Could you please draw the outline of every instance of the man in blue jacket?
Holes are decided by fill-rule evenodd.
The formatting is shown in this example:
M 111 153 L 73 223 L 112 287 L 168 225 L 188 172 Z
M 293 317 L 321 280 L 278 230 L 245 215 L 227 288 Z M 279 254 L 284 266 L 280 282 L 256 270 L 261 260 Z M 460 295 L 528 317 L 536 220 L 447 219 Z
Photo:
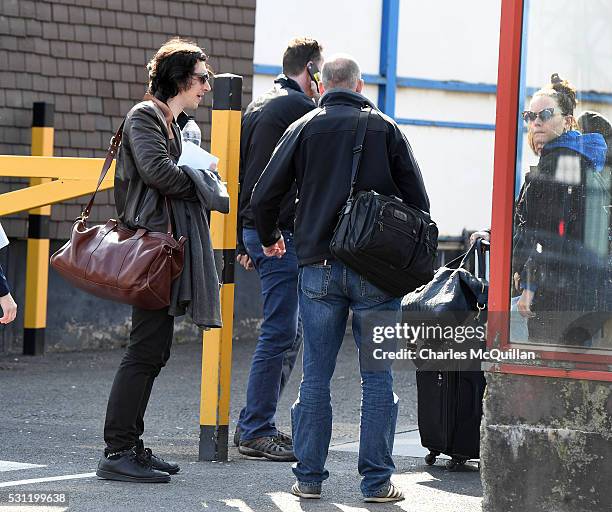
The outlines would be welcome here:
M 288 128 L 253 191 L 251 205 L 258 234 L 266 256 L 284 259 L 288 251 L 279 222 L 280 206 L 285 193 L 297 183 L 298 195 L 295 228 L 295 245 L 299 266 L 299 305 L 304 331 L 303 375 L 298 398 L 292 409 L 294 452 L 298 461 L 293 470 L 297 480 L 291 491 L 296 495 L 307 498 L 320 498 L 322 482 L 330 475 L 325 467 L 332 428 L 330 385 L 338 352 L 343 341 L 349 309 L 353 310 L 353 331 L 356 343 L 360 348 L 364 318 L 368 313 L 378 311 L 400 312 L 400 300 L 381 290 L 338 260 L 333 259 L 329 246 L 340 211 L 348 198 L 351 185 L 351 168 L 359 115 L 362 108 L 371 107 L 355 191 L 373 190 L 381 194 L 399 197 L 406 203 L 428 212 L 429 202 L 420 171 L 409 144 L 394 121 L 377 110 L 373 104 L 361 94 L 363 83 L 357 63 L 351 56 L 338 55 L 325 62 L 322 71 L 322 96 L 317 110 L 307 114 Z M 399 398 L 393 392 L 391 370 L 372 371 L 360 366 L 362 381 L 362 405 L 358 470 L 363 477 L 361 490 L 367 502 L 399 501 L 404 495 L 389 481 L 394 469 L 392 453 Z
M 246 404 L 240 414 L 234 440 L 241 454 L 252 457 L 260 457 L 275 461 L 293 461 L 292 437 L 277 430 L 275 417 L 278 400 L 294 366 L 302 341 L 298 317 L 297 277 L 298 266 L 293 244 L 296 190 L 294 186 L 282 197 L 279 224 L 286 240 L 287 254 L 283 260 L 273 260 L 265 257 L 256 231 L 250 200 L 253 188 L 268 162 L 278 141 L 289 125 L 316 107 L 314 99 L 319 94 L 306 67 L 313 64 L 319 68 L 322 64 L 322 48 L 316 40 L 308 38 L 296 38 L 290 42 L 283 55 L 283 73 L 276 78 L 272 89 L 256 99 L 248 107 L 242 120 L 237 261 L 248 270 L 255 268 L 260 279 L 263 302 L 263 320 L 257 345 L 253 356 L 247 388 Z

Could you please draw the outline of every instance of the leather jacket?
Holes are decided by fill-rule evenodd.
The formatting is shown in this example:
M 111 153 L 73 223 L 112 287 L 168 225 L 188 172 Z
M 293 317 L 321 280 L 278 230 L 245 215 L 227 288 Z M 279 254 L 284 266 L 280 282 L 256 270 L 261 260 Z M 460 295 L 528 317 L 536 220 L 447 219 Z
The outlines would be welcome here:
M 181 153 L 181 132 L 168 106 L 157 98 L 147 95 L 144 101 L 134 106 L 126 116 L 122 141 L 117 156 L 114 184 L 114 195 L 116 208 L 119 220 L 133 230 L 140 227 L 153 231 L 167 232 L 168 214 L 164 198 L 197 201 L 196 190 L 192 181 L 177 163 Z

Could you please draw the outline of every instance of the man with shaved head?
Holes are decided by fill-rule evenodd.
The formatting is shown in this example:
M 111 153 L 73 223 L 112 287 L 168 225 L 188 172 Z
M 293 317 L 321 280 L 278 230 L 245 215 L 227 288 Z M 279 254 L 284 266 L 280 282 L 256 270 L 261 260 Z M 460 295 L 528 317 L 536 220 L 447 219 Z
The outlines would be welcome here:
M 304 333 L 303 377 L 298 397 L 292 408 L 293 448 L 298 462 L 292 467 L 297 480 L 292 489 L 293 494 L 305 498 L 320 498 L 323 481 L 330 476 L 325 466 L 332 429 L 330 386 L 338 352 L 343 341 L 349 308 L 353 311 L 353 335 L 360 348 L 364 319 L 369 312 L 388 311 L 394 315 L 400 311 L 400 300 L 375 286 L 362 276 L 332 257 L 329 246 L 338 217 L 350 193 L 353 153 L 361 151 L 361 161 L 354 191 L 372 190 L 385 195 L 398 197 L 406 203 L 429 212 L 429 202 L 419 168 L 406 139 L 393 120 L 379 111 L 361 92 L 364 85 L 357 62 L 351 56 L 338 54 L 327 59 L 322 70 L 322 94 L 319 107 L 289 126 L 277 145 L 270 161 L 255 186 L 250 203 L 257 231 L 266 256 L 281 258 L 285 255 L 285 243 L 278 224 L 281 200 L 295 183 L 298 191 L 294 238 L 299 267 L 299 303 Z M 393 391 L 391 370 L 374 371 L 360 366 L 362 382 L 362 405 L 358 470 L 362 476 L 361 490 L 366 502 L 399 501 L 404 494 L 392 484 L 390 478 L 395 468 L 392 458 L 393 443 L 399 400 Z M 361 111 L 369 111 L 363 145 L 356 143 L 356 132 Z

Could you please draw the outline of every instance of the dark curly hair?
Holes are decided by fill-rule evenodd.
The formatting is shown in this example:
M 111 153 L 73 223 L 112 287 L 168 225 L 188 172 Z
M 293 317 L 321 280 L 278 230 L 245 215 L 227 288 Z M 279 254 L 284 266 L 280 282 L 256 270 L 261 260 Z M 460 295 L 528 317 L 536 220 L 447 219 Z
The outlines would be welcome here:
M 162 45 L 148 64 L 149 80 L 148 92 L 165 101 L 170 98 L 176 96 L 179 92 L 188 89 L 195 66 L 198 61 L 206 62 L 208 58 L 201 48 L 193 42 L 176 37 L 169 40 Z
M 545 95 L 555 99 L 563 115 L 573 115 L 577 105 L 576 94 L 576 88 L 566 80 L 561 79 L 557 73 L 551 75 L 550 84 L 536 92 L 535 95 Z

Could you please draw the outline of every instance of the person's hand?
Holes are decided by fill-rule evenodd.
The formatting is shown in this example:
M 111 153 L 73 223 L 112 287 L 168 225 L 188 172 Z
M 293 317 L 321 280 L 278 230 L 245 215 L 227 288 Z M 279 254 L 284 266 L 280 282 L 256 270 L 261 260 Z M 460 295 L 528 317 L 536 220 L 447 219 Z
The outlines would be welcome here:
M 474 244 L 475 243 L 477 239 L 483 239 L 484 241 L 489 242 L 490 240 L 490 233 L 487 231 L 479 231 L 472 233 L 470 236 L 470 244 Z
M 7 324 L 11 322 L 15 319 L 17 312 L 17 305 L 13 299 L 10 293 L 0 298 L 0 308 L 2 309 L 3 315 L 0 319 L 0 324 Z
M 531 306 L 534 296 L 534 292 L 525 289 L 522 293 L 517 304 L 517 308 L 521 316 L 527 318 L 534 317 L 535 315 L 531 310 Z
M 254 266 L 252 261 L 250 257 L 246 254 L 239 254 L 236 256 L 236 260 L 245 270 L 249 271 L 254 269 Z
M 518 292 L 520 289 L 520 281 L 521 283 L 520 274 L 517 272 L 515 272 L 513 276 L 514 287 Z
M 278 241 L 274 244 L 268 247 L 262 246 L 265 256 L 270 257 L 274 257 L 281 258 L 286 252 L 285 244 L 284 239 L 281 234 L 281 236 Z

